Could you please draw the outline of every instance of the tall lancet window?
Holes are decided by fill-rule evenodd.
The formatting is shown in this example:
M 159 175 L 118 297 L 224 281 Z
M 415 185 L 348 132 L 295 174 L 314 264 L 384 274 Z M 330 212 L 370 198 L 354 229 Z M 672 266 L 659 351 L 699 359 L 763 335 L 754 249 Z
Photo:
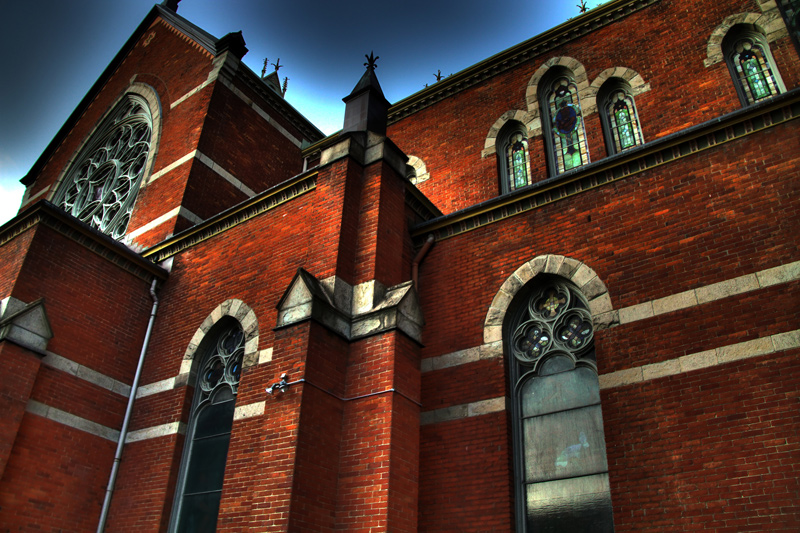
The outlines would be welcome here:
M 532 282 L 506 328 L 506 342 L 513 395 L 512 409 L 514 422 L 517 523 L 519 532 L 559 531 L 600 533 L 613 531 L 613 521 L 598 380 L 593 342 L 593 325 L 587 302 L 578 289 L 561 278 L 537 276 Z
M 609 79 L 601 88 L 598 94 L 598 99 L 601 109 L 601 117 L 606 136 L 609 154 L 618 153 L 643 143 L 642 135 L 637 111 L 633 95 L 629 85 L 622 80 L 616 79 Z
M 241 374 L 244 345 L 244 334 L 239 322 L 233 321 L 226 323 L 218 322 L 216 333 L 212 330 L 208 345 L 200 348 L 198 353 L 205 347 L 206 354 L 199 366 L 190 421 L 186 435 L 185 446 L 176 494 L 171 531 L 195 533 L 215 531 L 232 428 L 236 394 Z
M 80 220 L 116 239 L 122 238 L 126 232 L 140 184 L 144 174 L 150 152 L 153 123 L 151 111 L 146 99 L 134 94 L 128 94 L 116 105 L 95 130 L 65 174 L 53 199 L 54 203 Z
M 525 126 L 517 122 L 509 122 L 501 131 L 499 135 L 499 161 L 501 180 L 501 193 L 507 193 L 532 184 L 528 149 L 528 143 Z
M 548 117 L 543 123 L 548 131 L 547 139 L 551 154 L 550 161 L 550 169 L 552 174 L 559 174 L 581 166 L 589 162 L 588 148 L 586 142 L 583 119 L 577 86 L 571 77 L 566 75 L 560 75 L 545 85 L 546 89 L 542 99 L 542 107 L 547 110 Z
M 736 86 L 738 93 L 743 104 L 750 105 L 778 94 L 785 90 L 763 34 L 756 31 L 751 31 L 740 25 L 732 28 L 726 36 L 723 42 L 727 62 Z

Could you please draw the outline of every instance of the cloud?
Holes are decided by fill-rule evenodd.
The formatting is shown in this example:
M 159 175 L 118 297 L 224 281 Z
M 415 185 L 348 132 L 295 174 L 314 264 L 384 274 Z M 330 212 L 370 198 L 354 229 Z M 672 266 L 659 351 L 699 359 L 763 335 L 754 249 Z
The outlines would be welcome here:
M 0 224 L 3 224 L 16 215 L 20 205 L 25 188 L 19 183 L 15 183 L 10 180 L 4 179 L 0 181 Z

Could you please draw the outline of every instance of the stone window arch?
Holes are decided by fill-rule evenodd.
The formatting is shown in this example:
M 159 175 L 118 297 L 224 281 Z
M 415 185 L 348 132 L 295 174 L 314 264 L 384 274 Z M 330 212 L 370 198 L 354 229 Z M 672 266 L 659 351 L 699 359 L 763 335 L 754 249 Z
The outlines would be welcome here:
M 611 322 L 602 318 L 614 315 L 605 285 L 589 267 L 573 259 L 555 255 L 539 256 L 524 264 L 507 279 L 496 296 L 487 315 L 484 341 L 502 343 L 509 365 L 514 447 L 514 474 L 516 498 L 517 528 L 519 532 L 575 530 L 614 531 L 593 335 Z
M 584 118 L 579 90 L 574 73 L 565 67 L 557 66 L 550 69 L 539 85 L 539 100 L 542 113 L 542 126 L 548 153 L 549 175 L 557 175 L 578 168 L 589 163 L 590 159 L 584 124 Z
M 725 59 L 738 94 L 743 105 L 750 105 L 784 92 L 785 88 L 776 67 L 764 34 L 759 31 L 755 26 L 746 24 L 737 24 L 728 31 L 722 42 L 722 47 Z
M 52 202 L 80 220 L 118 240 L 124 237 L 139 190 L 145 178 L 152 170 L 160 134 L 160 104 L 156 93 L 151 87 L 136 82 L 119 98 L 94 129 L 67 165 L 58 181 L 51 198 Z
M 641 145 L 644 141 L 632 87 L 628 82 L 620 78 L 609 78 L 601 87 L 597 97 L 608 153 L 613 154 Z
M 586 71 L 582 64 L 574 58 L 563 56 L 551 58 L 539 67 L 530 78 L 526 91 L 526 101 L 528 110 L 524 122 L 528 127 L 530 137 L 542 134 L 544 125 L 542 119 L 543 113 L 540 103 L 540 95 L 542 82 L 553 68 L 562 68 L 571 72 L 582 100 L 586 100 L 593 96 Z M 584 106 L 583 112 L 586 117 L 596 111 L 596 107 Z

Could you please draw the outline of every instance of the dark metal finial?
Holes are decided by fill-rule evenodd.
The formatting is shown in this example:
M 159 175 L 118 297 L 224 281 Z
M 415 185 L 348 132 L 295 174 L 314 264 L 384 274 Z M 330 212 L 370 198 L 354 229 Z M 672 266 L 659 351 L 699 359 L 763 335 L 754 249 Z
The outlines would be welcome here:
M 279 69 L 285 65 L 283 65 L 280 64 L 280 59 L 279 57 L 276 63 L 272 63 L 275 68 L 275 72 L 278 72 Z
M 433 74 L 436 78 L 437 83 L 438 82 L 442 80 L 444 76 L 441 74 L 441 70 L 439 69 L 438 68 L 437 73 Z
M 379 59 L 379 56 L 375 57 L 372 51 L 371 52 L 369 56 L 365 55 L 365 57 L 367 61 L 364 65 L 369 71 L 374 72 L 374 71 L 377 67 L 376 61 Z
M 264 78 L 269 62 L 268 63 L 268 58 L 265 58 L 261 74 L 261 77 Z
M 285 95 L 287 91 L 289 78 L 287 77 L 285 77 L 283 82 L 282 91 L 282 95 L 286 96 Z
M 585 0 L 579 0 L 580 4 L 577 5 L 580 11 L 580 13 L 584 13 L 588 11 L 589 8 L 588 7 Z

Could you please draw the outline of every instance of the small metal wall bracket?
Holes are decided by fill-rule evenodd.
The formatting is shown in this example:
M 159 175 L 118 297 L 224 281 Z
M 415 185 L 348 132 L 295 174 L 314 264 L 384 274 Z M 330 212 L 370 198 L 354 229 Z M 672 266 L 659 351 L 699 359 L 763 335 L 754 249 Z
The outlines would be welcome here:
M 272 395 L 276 392 L 284 393 L 289 384 L 288 381 L 288 376 L 286 373 L 282 373 L 280 377 L 280 381 L 273 384 L 264 390 L 269 394 Z

